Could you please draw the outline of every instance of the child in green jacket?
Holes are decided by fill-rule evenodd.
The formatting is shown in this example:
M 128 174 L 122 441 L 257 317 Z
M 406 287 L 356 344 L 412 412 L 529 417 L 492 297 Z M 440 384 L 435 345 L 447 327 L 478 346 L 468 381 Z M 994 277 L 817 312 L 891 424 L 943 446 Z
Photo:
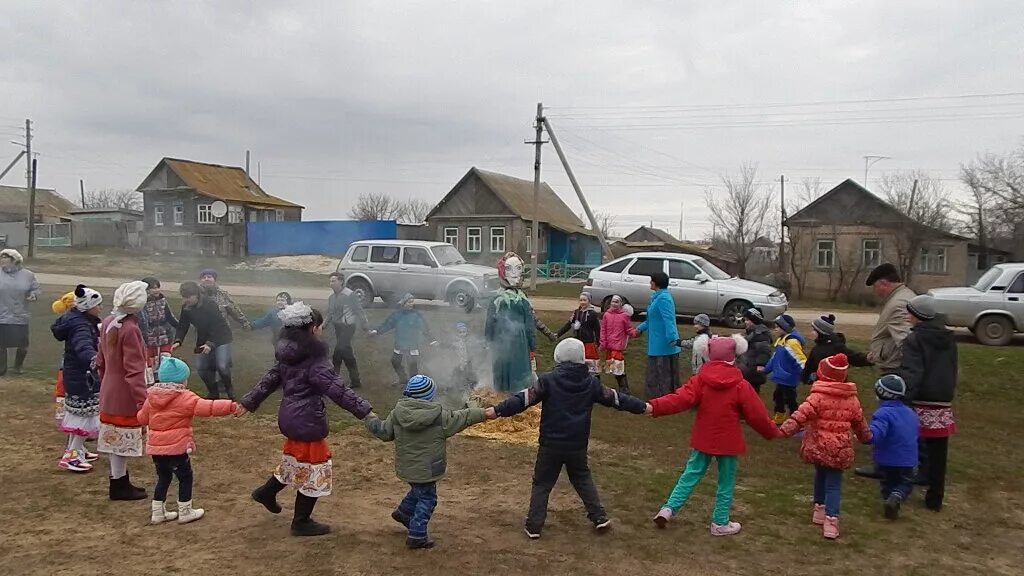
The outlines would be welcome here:
M 452 411 L 433 401 L 436 390 L 433 380 L 423 375 L 414 375 L 406 384 L 404 394 L 385 421 L 372 414 L 364 421 L 367 429 L 381 441 L 395 441 L 395 465 L 398 478 L 410 484 L 410 489 L 391 517 L 408 529 L 407 547 L 411 549 L 426 549 L 434 547 L 434 542 L 428 538 L 427 527 L 437 502 L 436 483 L 446 473 L 446 439 L 472 425 L 486 420 L 485 410 L 481 408 L 468 408 Z

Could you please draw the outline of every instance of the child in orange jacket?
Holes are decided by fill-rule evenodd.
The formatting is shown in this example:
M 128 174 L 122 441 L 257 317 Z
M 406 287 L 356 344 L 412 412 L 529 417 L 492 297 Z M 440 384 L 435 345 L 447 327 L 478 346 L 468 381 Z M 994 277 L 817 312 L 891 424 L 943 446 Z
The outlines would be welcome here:
M 852 465 L 854 456 L 851 432 L 863 443 L 871 441 L 871 434 L 858 398 L 855 383 L 846 381 L 849 367 L 847 356 L 841 353 L 822 360 L 817 370 L 817 378 L 808 397 L 781 426 L 782 433 L 788 437 L 805 427 L 807 431 L 799 451 L 804 461 L 815 466 L 813 524 L 823 525 L 823 536 L 828 539 L 839 538 L 838 518 L 840 506 L 843 471 Z
M 227 416 L 237 412 L 238 404 L 229 400 L 207 400 L 201 398 L 186 387 L 190 368 L 180 360 L 165 354 L 159 364 L 159 381 L 149 389 L 147 398 L 137 417 L 140 424 L 149 426 L 149 433 L 146 444 L 146 452 L 152 457 L 156 470 L 157 478 L 151 510 L 151 525 L 177 519 L 178 523 L 183 524 L 199 520 L 205 513 L 202 508 L 192 508 L 192 490 L 193 474 L 189 455 L 195 448 L 192 424 L 193 417 Z M 173 476 L 179 480 L 178 512 L 165 511 L 165 499 Z

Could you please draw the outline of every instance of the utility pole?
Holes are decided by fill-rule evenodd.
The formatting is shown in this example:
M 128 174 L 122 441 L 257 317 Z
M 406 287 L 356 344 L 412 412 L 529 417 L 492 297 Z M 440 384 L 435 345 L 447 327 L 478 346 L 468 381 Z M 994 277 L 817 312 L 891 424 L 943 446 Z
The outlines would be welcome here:
M 84 180 L 80 178 L 80 189 L 81 201 L 81 205 L 83 209 L 86 207 L 86 201 L 85 197 Z
M 543 104 L 538 102 L 536 111 L 535 126 L 535 140 L 527 143 L 535 146 L 534 180 L 533 193 L 533 204 L 530 251 L 531 265 L 530 286 L 531 290 L 537 290 L 538 258 L 538 254 L 540 250 L 539 241 L 539 201 L 541 170 L 541 147 L 544 143 L 542 139 L 544 125 Z
M 556 136 L 551 127 L 550 123 L 544 118 L 543 123 L 552 144 L 555 149 L 562 164 L 584 210 L 598 238 L 602 248 L 602 252 L 607 256 L 609 260 L 614 257 L 599 224 L 596 220 L 575 176 L 559 143 Z
M 30 164 L 29 191 L 28 233 L 28 248 L 27 253 L 29 258 L 34 257 L 35 245 L 35 227 L 34 223 L 35 215 L 36 186 L 37 174 L 37 160 L 33 159 Z
M 684 203 L 680 201 L 680 212 L 679 227 L 678 240 L 684 240 L 683 231 L 684 221 L 683 223 L 684 218 L 683 213 L 684 207 Z
M 26 188 L 31 188 L 32 184 L 32 165 L 33 161 L 31 143 L 32 138 L 31 127 L 31 119 L 25 119 L 25 138 L 26 160 Z M 30 212 L 33 210 L 30 206 Z
M 783 272 L 784 268 L 783 264 L 785 255 L 785 222 L 786 218 L 785 197 L 785 175 L 780 175 L 780 204 L 781 210 L 780 233 L 779 250 L 778 265 L 780 274 Z

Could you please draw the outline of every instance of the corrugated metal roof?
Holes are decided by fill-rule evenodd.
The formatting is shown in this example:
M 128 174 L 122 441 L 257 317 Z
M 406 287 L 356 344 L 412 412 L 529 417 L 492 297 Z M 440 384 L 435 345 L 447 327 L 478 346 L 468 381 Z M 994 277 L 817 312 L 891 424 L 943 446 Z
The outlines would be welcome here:
M 302 206 L 268 194 L 257 184 L 248 177 L 242 168 L 205 163 L 165 157 L 162 161 L 190 187 L 207 196 L 226 201 L 232 201 L 256 205 L 278 207 L 295 207 L 302 208 Z
M 533 182 L 497 173 L 482 170 L 474 167 L 472 170 L 512 211 L 525 220 L 533 220 L 533 207 L 534 203 Z M 566 232 L 596 236 L 595 232 L 586 228 L 583 223 L 550 187 L 547 183 L 541 183 L 538 202 L 540 214 L 538 220 Z
M 70 210 L 78 208 L 76 205 L 51 189 L 36 189 L 36 214 L 42 216 L 56 218 L 68 218 Z M 0 185 L 0 211 L 8 213 L 15 213 L 19 211 L 24 211 L 27 219 L 27 213 L 30 193 L 27 188 Z

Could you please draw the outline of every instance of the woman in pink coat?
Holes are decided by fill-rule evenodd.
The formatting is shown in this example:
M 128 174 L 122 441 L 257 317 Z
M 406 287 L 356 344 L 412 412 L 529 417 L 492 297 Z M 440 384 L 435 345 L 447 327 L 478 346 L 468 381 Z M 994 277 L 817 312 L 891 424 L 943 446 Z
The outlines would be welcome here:
M 147 391 L 145 374 L 147 366 L 146 348 L 137 315 L 147 302 L 147 283 L 139 281 L 122 284 L 114 293 L 112 315 L 104 319 L 100 327 L 100 342 L 96 365 L 101 380 L 99 402 L 99 425 L 98 452 L 109 454 L 110 468 L 109 499 L 114 500 L 140 500 L 146 498 L 146 490 L 131 484 L 127 468 L 128 457 L 142 457 L 144 445 L 144 432 L 136 417 L 146 398 Z
M 843 471 L 853 464 L 854 455 L 851 433 L 862 443 L 870 442 L 871 434 L 858 398 L 855 383 L 846 381 L 849 367 L 846 355 L 841 353 L 821 360 L 817 372 L 817 379 L 804 403 L 780 426 L 784 435 L 791 436 L 801 429 L 807 428 L 799 451 L 803 460 L 815 466 L 813 523 L 823 525 L 823 537 L 833 540 L 839 536 L 838 519 L 840 506 Z
M 605 364 L 607 373 L 615 377 L 618 390 L 624 393 L 629 393 L 629 387 L 627 377 L 625 373 L 625 358 L 624 353 L 628 344 L 629 332 L 632 328 L 631 319 L 632 309 L 624 307 L 622 298 L 618 295 L 614 295 L 611 300 L 611 305 L 602 317 L 599 342 L 601 348 L 605 350 L 606 360 Z
M 186 387 L 190 368 L 178 358 L 164 356 L 159 363 L 159 382 L 149 389 L 147 400 L 136 416 L 140 424 L 149 426 L 149 433 L 146 444 L 146 452 L 152 457 L 156 470 L 157 478 L 151 510 L 151 524 L 157 524 L 176 519 L 180 525 L 201 519 L 206 512 L 201 508 L 192 508 L 193 473 L 189 455 L 196 449 L 192 423 L 193 417 L 211 417 L 231 415 L 237 411 L 238 405 L 231 400 L 210 400 L 202 399 Z M 177 512 L 168 512 L 165 508 L 165 500 L 173 475 L 178 478 L 179 484 Z

